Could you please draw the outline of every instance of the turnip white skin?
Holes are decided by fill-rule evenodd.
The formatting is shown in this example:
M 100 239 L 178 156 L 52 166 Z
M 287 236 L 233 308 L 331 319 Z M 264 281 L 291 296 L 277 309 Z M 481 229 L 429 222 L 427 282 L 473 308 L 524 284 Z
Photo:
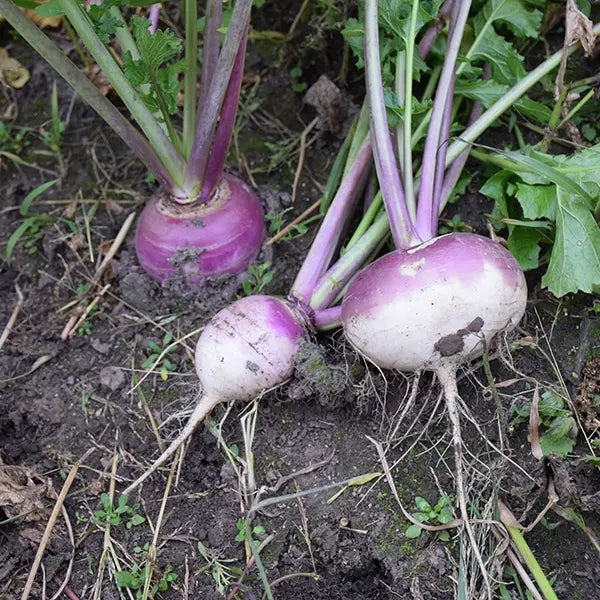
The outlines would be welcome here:
M 522 318 L 526 307 L 527 289 L 523 272 L 514 257 L 501 245 L 485 237 L 468 233 L 453 233 L 436 238 L 408 250 L 396 250 L 377 260 L 362 271 L 350 285 L 342 303 L 342 321 L 346 337 L 359 352 L 382 368 L 415 371 L 423 368 L 436 371 L 442 366 L 457 365 L 483 354 L 482 336 L 488 342 L 501 331 L 511 330 Z
M 211 200 L 205 204 L 200 202 L 193 205 L 180 205 L 164 197 L 153 198 L 145 207 L 138 222 L 136 233 L 136 251 L 140 264 L 150 277 L 161 283 L 175 273 L 178 263 L 182 267 L 190 284 L 197 285 L 207 276 L 232 275 L 243 272 L 257 255 L 265 237 L 264 215 L 259 201 L 245 183 L 232 175 L 224 174 Z
M 291 377 L 294 369 L 294 356 L 301 340 L 306 337 L 307 331 L 306 319 L 301 311 L 294 308 L 287 301 L 268 296 L 255 295 L 240 299 L 217 313 L 204 329 L 197 343 L 195 359 L 196 369 L 202 388 L 202 396 L 185 426 L 179 435 L 147 471 L 123 492 L 128 494 L 148 477 L 170 457 L 193 432 L 195 428 L 217 404 L 234 400 L 250 401 L 266 390 L 281 384 Z

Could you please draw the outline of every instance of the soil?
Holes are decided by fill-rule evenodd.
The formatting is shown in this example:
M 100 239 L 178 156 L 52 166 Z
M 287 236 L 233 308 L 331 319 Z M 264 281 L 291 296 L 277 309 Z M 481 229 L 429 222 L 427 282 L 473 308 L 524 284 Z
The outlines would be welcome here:
M 33 204 L 31 210 L 52 218 L 36 238 L 17 245 L 11 263 L 0 262 L 0 328 L 8 322 L 21 289 L 24 301 L 0 355 L 0 600 L 19 599 L 56 498 L 75 462 L 88 451 L 65 501 L 73 538 L 62 516 L 53 531 L 30 597 L 52 597 L 67 578 L 61 598 L 92 599 L 99 584 L 102 599 L 135 598 L 136 565 L 153 564 L 153 584 L 175 574 L 153 597 L 217 599 L 231 594 L 238 579 L 236 598 L 263 598 L 264 585 L 237 528 L 249 502 L 279 498 L 252 515 L 253 537 L 264 544 L 259 557 L 276 599 L 448 599 L 455 595 L 461 544 L 467 544 L 461 528 L 449 529 L 449 540 L 425 531 L 416 540 L 405 535 L 409 524 L 382 469 L 374 441 L 383 443 L 397 496 L 409 513 L 417 512 L 417 496 L 433 505 L 444 495 L 454 495 L 452 451 L 448 425 L 435 381 L 424 374 L 419 381 L 366 366 L 338 333 L 315 337 L 299 352 L 295 379 L 249 406 L 219 407 L 191 439 L 170 483 L 169 468 L 162 469 L 137 491 L 107 530 L 102 501 L 114 485 L 117 494 L 160 453 L 149 415 L 159 424 L 159 436 L 165 441 L 175 436 L 199 393 L 192 361 L 196 335 L 212 314 L 242 293 L 242 277 L 210 282 L 192 294 L 176 281 L 161 288 L 147 277 L 136 263 L 133 235 L 129 235 L 96 290 L 108 285 L 95 310 L 66 342 L 60 337 L 83 288 L 131 210 L 138 211 L 155 189 L 141 166 L 98 118 L 57 79 L 61 115 L 70 114 L 61 149 L 65 172 L 38 136 L 41 127 L 48 125 L 53 72 L 22 43 L 11 39 L 6 23 L 0 25 L 0 42 L 32 72 L 29 84 L 0 98 L 0 112 L 30 130 L 22 157 L 32 167 L 1 158 L 0 243 L 5 244 L 20 222 L 18 208 L 28 191 L 57 176 L 60 181 Z M 589 535 L 600 535 L 600 470 L 585 458 L 598 448 L 587 447 L 582 429 L 569 459 L 534 459 L 524 425 L 510 425 L 512 409 L 530 401 L 536 391 L 557 390 L 569 399 L 570 411 L 584 410 L 579 426 L 597 422 L 599 375 L 600 323 L 587 296 L 556 300 L 540 288 L 539 273 L 529 273 L 530 303 L 526 318 L 512 337 L 490 349 L 491 369 L 501 411 L 494 402 L 494 389 L 481 361 L 460 374 L 459 391 L 480 430 L 462 418 L 469 465 L 467 472 L 474 515 L 486 513 L 498 495 L 524 524 L 531 523 L 546 504 L 551 481 L 562 508 L 584 521 Z M 232 152 L 231 169 L 248 180 L 249 172 L 267 212 L 289 221 L 317 200 L 340 144 L 339 136 L 324 130 L 307 152 L 294 204 L 291 196 L 298 155 L 290 154 L 272 168 L 274 148 L 297 138 L 317 112 L 292 90 L 291 69 L 300 63 L 307 85 L 325 75 L 338 84 L 342 65 L 340 34 L 316 28 L 309 18 L 301 23 L 294 39 L 311 39 L 310 44 L 253 42 L 246 69 L 245 99 L 257 81 L 254 113 L 248 109 Z M 600 561 L 585 529 L 552 511 L 525 537 L 561 599 L 592 600 L 600 597 Z M 316 229 L 313 222 L 305 235 L 266 246 L 256 265 L 268 262 L 275 275 L 263 292 L 285 295 Z M 449 208 L 477 231 L 486 235 L 489 202 L 476 191 L 477 177 L 462 200 Z M 301 3 L 269 3 L 260 14 L 256 30 L 287 31 Z M 196 331 L 168 354 L 172 373 L 149 372 L 141 366 L 169 331 L 177 339 Z M 257 411 L 252 451 L 254 489 L 250 488 L 240 416 Z M 489 526 L 479 526 L 490 575 L 499 579 Z M 360 88 L 340 84 L 349 105 L 360 101 Z M 156 559 L 144 562 L 146 551 L 158 527 Z M 401 424 L 399 417 L 417 383 L 415 401 Z M 508 571 L 503 572 L 513 599 L 518 597 Z M 67 36 L 54 31 L 50 35 L 68 49 Z M 482 438 L 482 433 L 511 460 L 504 459 Z M 120 587 L 125 574 L 129 573 L 130 588 Z M 160 523 L 161 504 L 169 491 Z

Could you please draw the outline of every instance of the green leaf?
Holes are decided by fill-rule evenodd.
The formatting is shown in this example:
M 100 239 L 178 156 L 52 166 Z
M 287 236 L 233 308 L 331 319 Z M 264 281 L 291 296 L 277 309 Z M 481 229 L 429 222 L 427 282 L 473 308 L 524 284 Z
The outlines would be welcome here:
M 19 225 L 17 229 L 13 232 L 8 241 L 5 252 L 5 260 L 9 264 L 15 247 L 19 240 L 26 234 L 27 230 L 31 228 L 35 221 L 37 217 L 29 217 Z
M 536 9 L 532 10 L 526 3 L 521 0 L 489 0 L 480 13 L 485 20 L 490 23 L 499 22 L 504 25 L 518 37 L 522 37 L 537 38 L 542 20 L 542 13 Z
M 57 180 L 52 180 L 40 185 L 30 192 L 25 198 L 21 204 L 19 210 L 20 214 L 25 217 L 29 215 L 29 208 L 32 202 L 39 196 L 44 192 L 51 187 L 56 184 Z
M 432 510 L 432 508 L 428 501 L 425 499 L 419 496 L 415 497 L 415 504 L 419 510 L 420 511 L 424 512 L 428 512 Z
M 573 450 L 575 443 L 577 432 L 577 425 L 575 421 L 571 416 L 566 417 L 558 417 L 554 419 L 549 429 L 544 432 L 540 437 L 540 444 L 543 454 L 547 456 L 552 453 L 564 458 Z
M 523 210 L 523 214 L 525 218 L 530 219 L 546 218 L 553 221 L 556 219 L 557 209 L 556 187 L 552 185 L 543 186 L 539 185 L 529 185 L 517 182 L 515 195 L 519 202 Z
M 560 297 L 568 293 L 574 293 L 580 290 L 592 294 L 594 285 L 600 285 L 600 229 L 588 207 L 578 196 L 570 194 L 558 187 L 558 205 L 555 240 L 546 274 L 542 277 L 542 284 L 550 290 L 555 296 Z
M 541 230 L 534 228 L 514 226 L 508 238 L 508 249 L 515 257 L 524 271 L 535 269 L 539 266 L 540 242 L 546 237 Z
M 136 577 L 131 573 L 127 571 L 116 571 L 114 575 L 115 575 L 115 580 L 118 586 L 133 589 L 137 589 L 141 583 L 138 577 Z
M 25 2 L 25 4 L 33 4 L 33 7 L 40 16 L 49 17 L 61 17 L 64 15 L 64 11 L 62 9 L 58 0 L 49 0 L 42 4 L 38 4 L 34 2 Z M 33 8 L 30 6 L 25 6 L 25 8 Z M 18 2 L 14 2 L 17 4 L 21 6 Z
M 137 526 L 145 522 L 145 518 L 138 514 L 134 514 L 131 519 L 128 521 L 127 526 L 129 528 L 133 526 Z
M 468 81 L 460 80 L 455 83 L 455 94 L 464 97 L 481 102 L 484 108 L 488 108 L 506 94 L 511 89 L 509 85 L 491 79 L 489 80 L 472 80 Z M 536 102 L 525 96 L 514 103 L 512 109 L 521 113 L 526 117 L 534 120 L 545 125 L 549 120 L 551 116 L 551 110 L 543 104 Z
M 453 520 L 454 516 L 453 517 L 452 509 L 449 507 L 445 507 L 439 512 L 438 517 L 438 519 L 439 523 L 444 524 L 449 522 Z
M 151 34 L 148 29 L 150 23 L 149 19 L 133 16 L 131 21 L 132 25 L 133 34 L 143 59 L 146 63 L 151 71 L 157 71 L 159 67 L 176 56 L 181 51 L 182 41 L 176 37 L 172 31 L 159 29 L 155 34 Z
M 133 60 L 129 51 L 126 51 L 123 57 L 123 72 L 131 84 L 135 87 L 145 84 L 150 83 L 151 79 L 149 68 L 143 60 Z
M 419 521 L 424 522 L 428 522 L 430 519 L 430 513 L 428 512 L 415 512 L 411 514 L 413 515 L 412 516 Z
M 413 539 L 420 537 L 420 536 L 422 532 L 422 528 L 418 526 L 413 524 L 407 528 L 404 534 L 406 538 Z
M 524 77 L 526 73 L 523 63 L 524 59 L 515 49 L 511 43 L 495 32 L 493 28 L 488 28 L 485 32 L 481 41 L 471 56 L 471 61 L 481 61 L 489 63 L 491 67 L 491 75 L 492 79 L 498 82 L 512 86 Z M 476 25 L 475 29 L 476 33 L 479 31 L 478 22 L 478 16 L 474 21 Z
M 590 208 L 594 206 L 594 201 L 587 191 L 583 189 L 575 178 L 566 174 L 554 166 L 540 159 L 543 157 L 547 159 L 550 157 L 542 155 L 529 156 L 520 152 L 498 152 L 536 175 L 541 175 L 570 193 L 583 198 L 588 204 Z

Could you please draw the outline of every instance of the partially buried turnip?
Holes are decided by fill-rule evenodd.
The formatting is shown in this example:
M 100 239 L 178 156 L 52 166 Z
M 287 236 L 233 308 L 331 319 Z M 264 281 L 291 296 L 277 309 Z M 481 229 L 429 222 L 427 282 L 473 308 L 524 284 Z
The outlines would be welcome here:
M 149 276 L 162 284 L 180 268 L 189 284 L 198 285 L 207 277 L 242 273 L 257 256 L 265 237 L 265 227 L 262 208 L 257 198 L 243 181 L 226 173 L 209 200 L 204 202 L 200 200 L 192 204 L 179 204 L 165 195 L 153 198 L 145 207 L 138 222 L 136 234 L 136 251 L 140 264 Z
M 146 472 L 125 490 L 126 495 L 138 486 L 170 457 L 193 432 L 195 428 L 218 403 L 232 401 L 250 401 L 264 391 L 283 383 L 292 375 L 294 368 L 294 358 L 301 340 L 305 339 L 309 326 L 309 320 L 301 305 L 293 305 L 290 301 L 268 296 L 255 295 L 240 299 L 217 313 L 204 329 L 197 344 L 195 357 L 196 369 L 202 388 L 201 398 L 180 434 Z

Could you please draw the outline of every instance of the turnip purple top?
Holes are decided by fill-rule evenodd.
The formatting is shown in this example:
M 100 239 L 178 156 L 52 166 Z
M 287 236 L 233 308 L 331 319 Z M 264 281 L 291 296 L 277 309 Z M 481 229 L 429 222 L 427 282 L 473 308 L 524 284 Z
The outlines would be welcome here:
M 488 238 L 468 233 L 454 233 L 438 237 L 405 251 L 392 252 L 380 258 L 373 263 L 377 267 L 363 270 L 350 286 L 345 296 L 343 314 L 345 319 L 352 313 L 368 311 L 384 302 L 393 300 L 399 293 L 413 293 L 422 291 L 432 285 L 447 285 L 451 283 L 467 286 L 480 278 L 487 265 L 492 266 L 502 273 L 504 284 L 508 287 L 514 287 L 516 281 L 522 277 L 522 271 L 517 261 L 504 247 Z M 399 275 L 402 282 L 399 290 Z M 369 290 L 368 294 L 362 291 Z
M 241 180 L 225 173 L 222 181 L 220 197 L 211 205 L 195 209 L 188 207 L 179 213 L 176 205 L 160 204 L 157 199 L 148 203 L 139 219 L 136 235 L 136 250 L 140 264 L 149 275 L 160 282 L 175 272 L 177 266 L 181 265 L 191 283 L 196 283 L 204 277 L 239 273 L 244 271 L 257 254 L 264 239 L 265 229 L 261 206 L 255 196 Z

